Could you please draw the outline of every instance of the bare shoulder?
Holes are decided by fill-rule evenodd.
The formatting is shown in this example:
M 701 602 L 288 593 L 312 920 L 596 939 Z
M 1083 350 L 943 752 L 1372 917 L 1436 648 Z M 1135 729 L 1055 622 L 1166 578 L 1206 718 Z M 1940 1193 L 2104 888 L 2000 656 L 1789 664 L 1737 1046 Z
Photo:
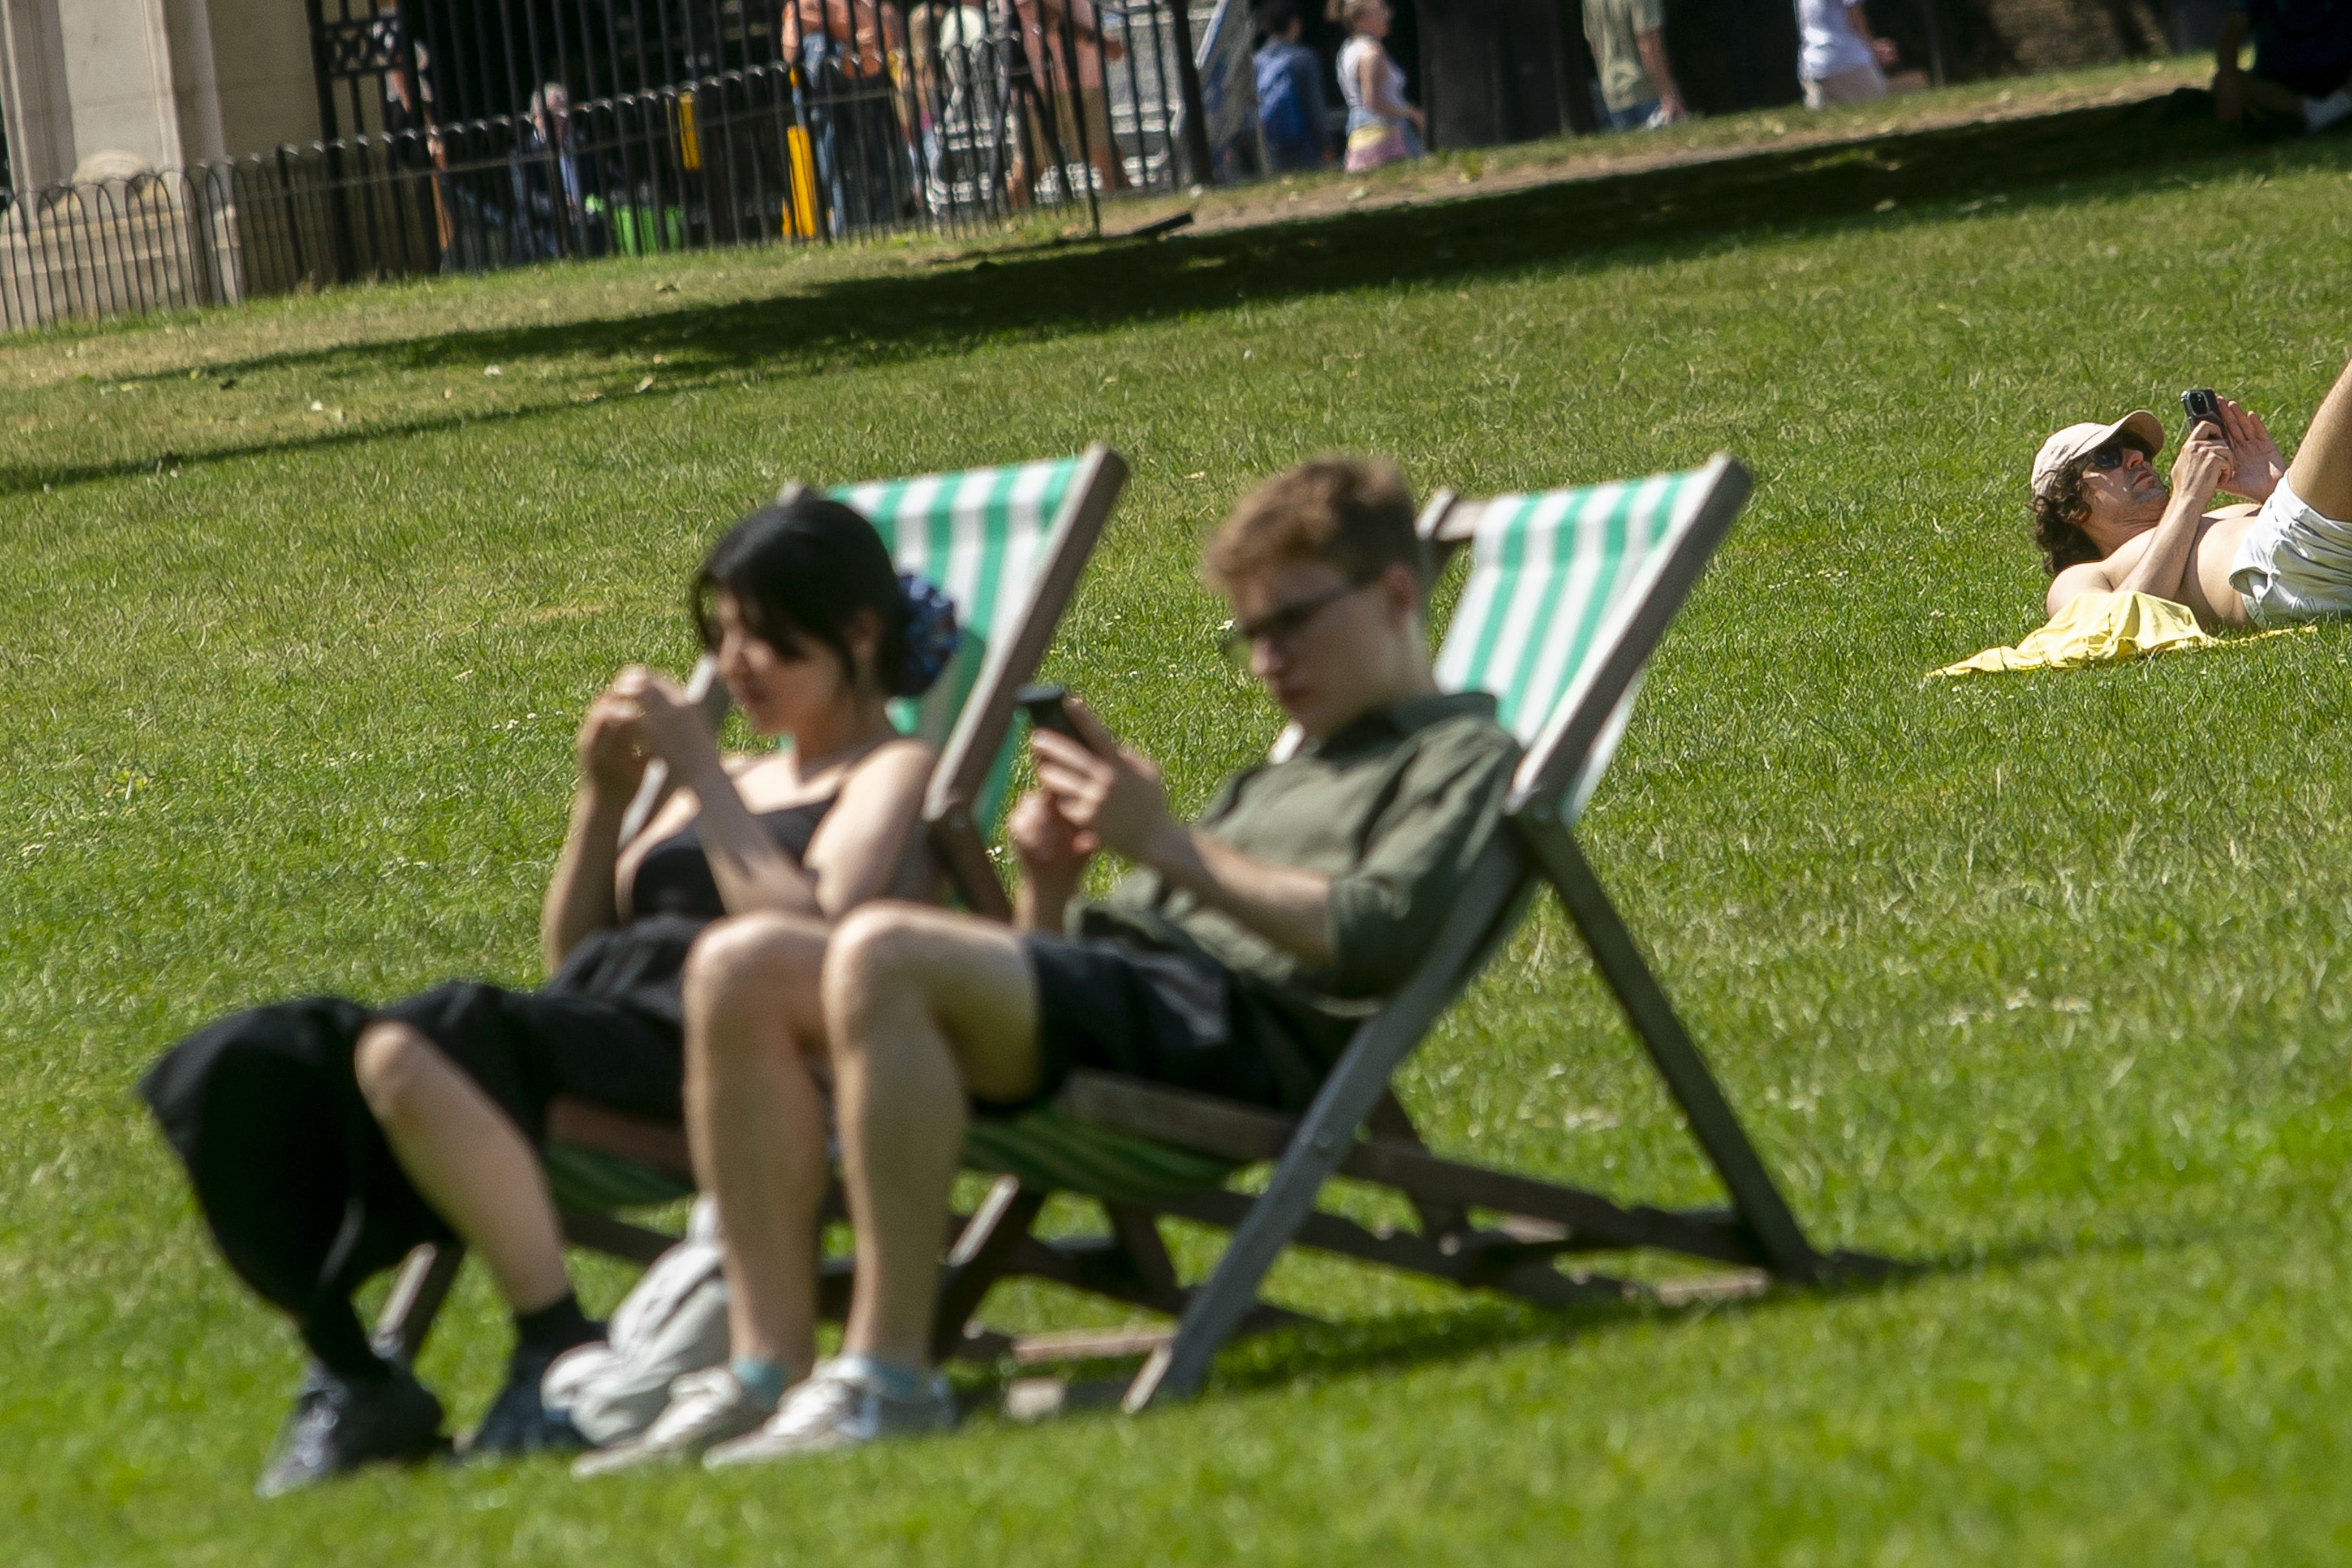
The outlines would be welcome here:
M 874 780 L 877 782 L 901 783 L 908 779 L 927 779 L 937 759 L 936 748 L 921 739 L 910 736 L 889 741 L 877 747 L 856 765 L 854 777 L 856 781 Z
M 722 758 L 723 766 L 730 776 L 740 784 L 755 773 L 785 766 L 789 753 L 773 748 L 754 752 L 728 754 Z

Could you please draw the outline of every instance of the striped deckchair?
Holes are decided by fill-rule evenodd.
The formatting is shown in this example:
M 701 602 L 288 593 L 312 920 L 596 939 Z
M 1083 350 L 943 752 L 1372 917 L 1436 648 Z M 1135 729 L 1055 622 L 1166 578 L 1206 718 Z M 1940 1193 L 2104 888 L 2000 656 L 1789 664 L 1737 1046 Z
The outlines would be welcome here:
M 1876 1259 L 1817 1252 L 1807 1239 L 1576 845 L 1570 830 L 1622 733 L 1648 657 L 1751 489 L 1747 471 L 1721 455 L 1701 469 L 1640 481 L 1468 502 L 1441 493 L 1419 524 L 1442 551 L 1469 543 L 1474 563 L 1435 668 L 1448 689 L 1486 689 L 1527 749 L 1496 831 L 1428 955 L 1359 1031 L 1302 1118 L 1107 1075 L 1077 1074 L 1051 1109 L 1055 1120 L 1025 1143 L 1019 1126 L 1003 1134 L 1004 1175 L 959 1238 L 943 1300 L 962 1314 L 942 1321 L 939 1347 L 1011 1348 L 1023 1359 L 1149 1352 L 1122 1399 L 1128 1408 L 1198 1390 L 1217 1351 L 1234 1333 L 1296 1319 L 1258 1300 L 1263 1276 L 1284 1247 L 1297 1244 L 1551 1305 L 1634 1292 L 1629 1282 L 1558 1267 L 1576 1253 L 1655 1247 L 1737 1268 L 1716 1282 L 1738 1290 L 1873 1269 Z M 1729 1207 L 1675 1211 L 1624 1205 L 1599 1194 L 1441 1159 L 1423 1147 L 1389 1084 L 1444 1009 L 1514 930 L 1541 882 L 1555 889 L 1729 1195 Z M 1075 1336 L 1026 1348 L 966 1325 L 992 1283 L 1017 1274 L 1044 1278 L 1175 1316 L 1175 1330 Z M 1399 1191 L 1416 1211 L 1420 1233 L 1372 1230 L 1316 1206 L 1322 1187 L 1337 1174 Z M 1208 1279 L 1195 1289 L 1180 1285 L 1156 1228 L 1165 1215 L 1229 1229 L 1232 1240 Z M 1109 1235 L 1046 1241 L 1028 1227 L 1054 1188 L 1099 1198 L 1110 1219 Z M 1256 1197 L 1226 1189 L 1219 1177 L 1244 1163 L 1271 1160 L 1272 1178 Z
M 981 826 L 993 821 L 1011 767 L 1014 691 L 1032 679 L 1129 472 L 1118 454 L 1099 445 L 1075 458 L 839 487 L 826 493 L 849 504 L 876 525 L 900 567 L 937 584 L 955 602 L 964 636 L 953 663 L 920 701 L 898 704 L 894 721 L 940 748 L 923 805 L 926 832 L 956 895 L 974 910 L 1004 918 L 1010 910 L 987 855 Z M 571 1242 L 631 1260 L 648 1263 L 677 1238 L 614 1217 L 614 1210 L 674 1200 L 693 1191 L 685 1142 L 679 1130 L 560 1098 L 551 1108 L 543 1158 Z M 423 1341 L 463 1258 L 460 1247 L 420 1247 L 404 1262 L 378 1321 L 378 1336 L 412 1356 Z M 624 820 L 623 843 L 643 827 L 672 787 L 656 763 Z M 715 728 L 727 712 L 727 696 L 706 656 L 688 687 Z M 803 491 L 786 485 L 780 500 Z

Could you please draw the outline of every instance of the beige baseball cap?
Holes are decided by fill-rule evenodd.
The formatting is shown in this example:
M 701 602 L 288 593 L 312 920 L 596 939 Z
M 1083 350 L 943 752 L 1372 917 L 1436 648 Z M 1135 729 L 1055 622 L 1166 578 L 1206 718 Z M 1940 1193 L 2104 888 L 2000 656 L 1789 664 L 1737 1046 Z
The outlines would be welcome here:
M 2126 433 L 2137 437 L 2146 447 L 2151 460 L 2166 444 L 2163 427 L 2153 412 L 2137 410 L 2110 424 L 2079 423 L 2064 427 L 2050 437 L 2035 458 L 2032 472 L 2032 489 L 2036 497 L 2045 496 L 2049 485 L 2062 468 Z

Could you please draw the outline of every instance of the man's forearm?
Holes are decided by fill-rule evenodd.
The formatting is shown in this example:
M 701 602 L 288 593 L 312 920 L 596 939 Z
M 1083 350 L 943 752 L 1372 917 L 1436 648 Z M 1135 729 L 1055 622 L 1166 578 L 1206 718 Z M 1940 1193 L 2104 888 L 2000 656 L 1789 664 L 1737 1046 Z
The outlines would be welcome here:
M 2183 581 L 2208 500 L 2189 490 L 2175 494 L 2155 531 L 2147 552 L 2117 586 L 2119 591 L 2143 593 L 2175 602 L 2184 602 Z
M 1197 831 L 1175 826 L 1142 861 L 1169 882 L 1316 968 L 1328 967 L 1334 957 L 1330 928 L 1330 879 L 1327 874 L 1259 860 Z
M 1637 49 L 1645 69 L 1661 101 L 1668 103 L 1679 102 L 1679 97 L 1660 29 L 1651 29 L 1638 33 L 1636 37 Z
M 1013 901 L 1014 927 L 1023 931 L 1058 933 L 1065 929 L 1068 907 L 1076 893 L 1076 884 L 1025 877 L 1019 881 Z

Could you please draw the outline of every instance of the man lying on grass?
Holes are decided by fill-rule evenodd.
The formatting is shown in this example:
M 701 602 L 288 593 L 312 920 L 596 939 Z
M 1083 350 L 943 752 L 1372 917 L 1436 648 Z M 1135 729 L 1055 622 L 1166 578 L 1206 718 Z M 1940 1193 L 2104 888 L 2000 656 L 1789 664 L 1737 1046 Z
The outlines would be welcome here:
M 2323 403 L 2290 467 L 2257 416 L 2230 399 L 2221 399 L 2221 423 L 2200 422 L 2173 462 L 2170 488 L 2152 468 L 2165 437 L 2155 416 L 2142 409 L 2105 426 L 2085 422 L 2058 431 L 2043 445 L 2033 464 L 2032 509 L 2036 537 L 2053 576 L 2046 606 L 2053 616 L 2083 594 L 2137 591 L 2186 605 L 2208 629 L 2276 626 L 2352 613 L 2352 365 L 2347 365 Z M 2255 504 L 2208 509 L 2217 492 L 2225 490 Z
M 670 1406 L 637 1443 L 582 1459 L 583 1474 L 701 1456 L 713 1467 L 761 1461 L 947 1426 L 954 1405 L 928 1360 L 941 1250 L 968 1117 L 1011 1117 L 1051 1100 L 1073 1068 L 1097 1068 L 1291 1111 L 1303 1109 L 1373 1000 L 1402 980 L 1433 937 L 1496 816 L 1518 751 L 1485 694 L 1443 695 L 1435 686 L 1423 621 L 1432 567 L 1402 478 L 1390 467 L 1324 458 L 1281 476 L 1243 500 L 1210 543 L 1206 571 L 1235 612 L 1231 642 L 1306 738 L 1294 757 L 1238 774 L 1190 828 L 1171 817 L 1156 769 L 1081 708 L 1071 712 L 1087 742 L 1034 732 L 1038 788 L 1017 805 L 1009 828 L 1022 874 L 1018 929 L 901 902 L 876 908 L 825 936 L 805 922 L 753 915 L 712 928 L 690 958 L 686 989 L 688 1129 L 700 1181 L 715 1194 L 728 1244 L 733 1362 L 675 1384 Z M 829 1071 L 856 1253 L 856 1287 L 840 1356 L 813 1367 L 818 1213 L 828 1182 L 817 1078 Z M 1103 903 L 1074 899 L 1091 856 L 1108 848 L 1138 868 Z

